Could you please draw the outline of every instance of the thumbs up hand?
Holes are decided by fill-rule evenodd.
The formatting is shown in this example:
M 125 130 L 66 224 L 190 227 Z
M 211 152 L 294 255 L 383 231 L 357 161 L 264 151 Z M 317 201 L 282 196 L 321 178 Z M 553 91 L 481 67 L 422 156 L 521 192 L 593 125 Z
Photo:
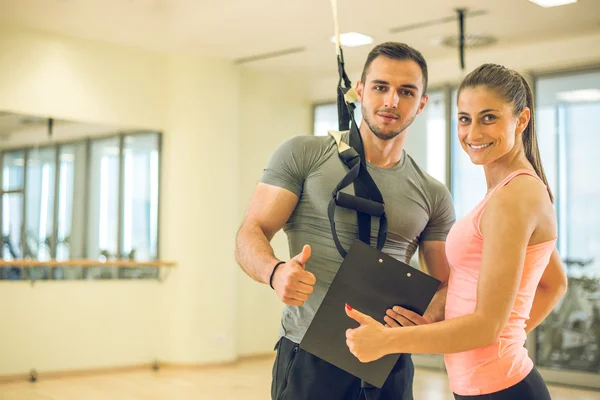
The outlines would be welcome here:
M 273 279 L 273 287 L 278 296 L 285 304 L 293 306 L 299 306 L 303 305 L 313 291 L 313 287 L 316 282 L 315 276 L 311 273 L 305 270 L 305 266 L 311 255 L 311 247 L 305 244 L 301 253 L 280 266 L 275 272 Z
M 358 328 L 346 330 L 346 343 L 351 353 L 363 363 L 370 362 L 379 359 L 385 355 L 383 348 L 384 348 L 386 338 L 385 327 L 380 323 L 371 317 L 360 312 L 346 304 L 346 314 L 360 324 Z

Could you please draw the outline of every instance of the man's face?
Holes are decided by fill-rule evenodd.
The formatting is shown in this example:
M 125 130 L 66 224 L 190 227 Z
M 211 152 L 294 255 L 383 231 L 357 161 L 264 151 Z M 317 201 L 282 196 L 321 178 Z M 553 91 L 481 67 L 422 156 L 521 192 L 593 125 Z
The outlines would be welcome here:
M 382 140 L 388 140 L 392 139 L 404 131 L 413 121 L 417 114 L 421 112 L 427 101 L 427 96 L 423 92 L 423 78 L 420 66 L 413 60 L 394 60 L 381 55 L 373 60 L 367 71 L 364 82 L 358 82 L 356 88 L 362 108 L 362 118 L 375 136 Z

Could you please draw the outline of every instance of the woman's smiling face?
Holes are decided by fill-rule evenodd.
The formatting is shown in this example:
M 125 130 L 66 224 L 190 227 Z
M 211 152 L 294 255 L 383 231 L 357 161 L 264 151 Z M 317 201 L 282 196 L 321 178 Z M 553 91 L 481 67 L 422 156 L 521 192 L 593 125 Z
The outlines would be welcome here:
M 458 137 L 463 149 L 469 156 L 473 164 L 484 165 L 495 161 L 515 150 L 515 145 L 517 138 L 524 130 L 529 120 L 530 111 L 527 107 L 517 116 L 514 112 L 514 105 L 499 96 L 493 91 L 484 86 L 467 87 L 460 92 L 458 100 Z

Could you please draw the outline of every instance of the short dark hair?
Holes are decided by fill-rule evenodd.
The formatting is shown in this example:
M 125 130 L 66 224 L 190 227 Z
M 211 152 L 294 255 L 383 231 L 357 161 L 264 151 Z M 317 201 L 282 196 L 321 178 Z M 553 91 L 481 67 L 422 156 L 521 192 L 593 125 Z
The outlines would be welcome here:
M 368 56 L 363 69 L 361 77 L 361 81 L 365 83 L 367 73 L 370 66 L 377 57 L 382 56 L 395 60 L 411 60 L 417 63 L 422 71 L 423 81 L 423 93 L 426 93 L 428 81 L 428 71 L 427 64 L 422 54 L 417 50 L 404 43 L 394 42 L 386 42 L 378 45 L 372 49 Z

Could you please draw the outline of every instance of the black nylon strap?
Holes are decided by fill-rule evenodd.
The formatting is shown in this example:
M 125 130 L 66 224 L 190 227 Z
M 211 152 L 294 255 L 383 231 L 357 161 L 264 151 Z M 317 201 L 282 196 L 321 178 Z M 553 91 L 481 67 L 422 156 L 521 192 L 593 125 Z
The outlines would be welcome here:
M 358 176 L 360 169 L 360 162 L 356 161 L 350 168 L 350 170 L 338 184 L 332 193 L 332 198 L 329 203 L 328 210 L 328 216 L 332 233 L 333 238 L 336 246 L 341 256 L 345 258 L 347 253 L 343 247 L 339 239 L 335 225 L 335 210 L 337 203 L 336 201 L 338 192 L 352 183 Z M 351 149 L 346 152 L 351 152 L 354 150 Z
M 377 242 L 377 248 L 381 250 L 385 243 L 387 235 L 387 218 L 383 206 L 383 198 L 375 183 L 366 168 L 366 163 L 362 162 L 358 152 L 353 147 L 340 153 L 340 157 L 349 169 L 349 171 L 333 190 L 331 199 L 328 208 L 328 216 L 333 238 L 337 249 L 341 256 L 345 257 L 347 253 L 340 242 L 335 225 L 335 207 L 340 206 L 357 211 L 358 224 L 359 228 L 359 239 L 364 242 L 370 245 L 371 216 L 375 216 L 380 218 Z M 338 201 L 340 192 L 354 182 L 355 195 L 365 201 L 354 201 L 350 207 L 348 201 Z M 359 146 L 358 150 L 362 152 L 362 141 L 358 132 L 358 128 L 353 123 L 350 133 L 350 141 L 354 141 L 358 140 Z M 376 205 L 368 203 L 378 203 Z
M 382 204 L 384 203 L 382 195 L 377 186 L 368 172 L 365 159 L 363 143 L 357 126 L 353 122 L 349 135 L 349 145 L 354 148 L 359 156 L 361 165 L 358 177 L 355 181 L 354 187 L 356 196 L 369 199 Z M 367 244 L 371 245 L 371 216 L 362 212 L 358 212 L 359 239 Z M 377 247 L 381 250 L 380 244 L 385 242 L 387 231 L 387 220 L 384 215 L 380 224 Z M 385 233 L 383 238 L 381 238 L 382 227 L 381 222 L 384 222 Z
M 351 88 L 351 82 L 345 71 L 344 62 L 343 51 L 340 47 L 337 60 L 338 62 L 338 71 L 339 77 L 338 84 L 337 97 L 338 119 L 338 126 L 340 131 L 344 131 L 349 129 L 352 118 L 354 106 L 353 104 L 347 104 L 344 98 L 345 93 Z
M 340 131 L 350 130 L 348 143 L 351 148 L 338 154 L 349 170 L 347 174 L 334 189 L 328 208 L 328 215 L 334 241 L 339 253 L 344 257 L 347 253 L 339 240 L 335 225 L 335 207 L 339 205 L 356 211 L 359 234 L 359 239 L 365 243 L 371 246 L 371 217 L 376 216 L 380 218 L 379 230 L 377 240 L 377 247 L 380 251 L 385 244 L 387 233 L 387 218 L 385 213 L 383 197 L 377 186 L 368 172 L 365 158 L 364 149 L 360 133 L 353 116 L 354 104 L 346 102 L 345 97 L 346 92 L 351 89 L 351 82 L 345 71 L 343 52 L 340 47 L 337 60 L 339 77 L 337 92 L 338 124 Z M 342 196 L 338 197 L 338 193 L 353 182 L 354 190 L 356 198 L 366 199 L 366 201 L 348 201 L 348 197 Z
M 380 192 L 372 180 L 366 169 L 366 164 L 364 161 L 364 152 L 361 137 L 355 124 L 352 125 L 349 136 L 349 140 L 350 146 L 356 150 L 360 158 L 361 162 L 358 178 L 354 182 L 354 188 L 356 196 L 364 198 L 370 198 L 370 194 L 375 196 Z M 371 216 L 359 211 L 357 214 L 359 233 L 359 239 L 369 245 L 371 244 Z M 365 185 L 370 185 L 368 190 Z
M 363 145 L 358 128 L 354 122 L 353 123 L 349 133 L 349 144 L 354 150 L 361 163 L 361 169 L 357 181 L 361 188 L 359 191 L 363 192 L 365 196 L 359 196 L 362 197 L 369 198 L 374 201 L 384 203 L 381 193 L 367 170 Z

